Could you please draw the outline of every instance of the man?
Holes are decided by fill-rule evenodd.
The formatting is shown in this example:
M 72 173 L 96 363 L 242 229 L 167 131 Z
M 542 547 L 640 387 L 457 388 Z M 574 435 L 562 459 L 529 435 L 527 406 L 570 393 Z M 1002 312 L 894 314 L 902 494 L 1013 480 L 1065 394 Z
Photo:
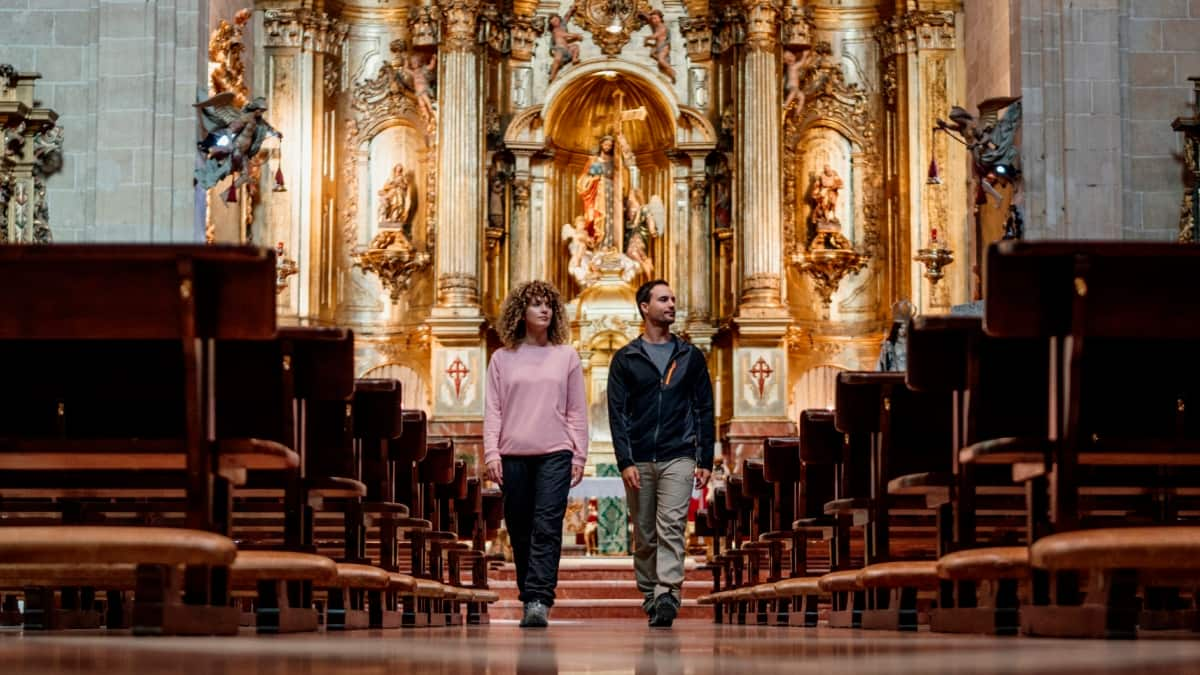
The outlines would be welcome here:
M 643 334 L 617 352 L 610 365 L 607 388 L 609 419 L 616 458 L 626 488 L 627 500 L 635 526 L 634 557 L 635 576 L 651 626 L 670 627 L 680 607 L 684 569 L 686 517 L 693 488 L 703 488 L 710 476 L 713 461 L 714 429 L 712 388 L 704 356 L 697 348 L 669 332 L 675 317 L 675 296 L 666 281 L 654 280 L 640 286 L 635 296 L 643 322 Z

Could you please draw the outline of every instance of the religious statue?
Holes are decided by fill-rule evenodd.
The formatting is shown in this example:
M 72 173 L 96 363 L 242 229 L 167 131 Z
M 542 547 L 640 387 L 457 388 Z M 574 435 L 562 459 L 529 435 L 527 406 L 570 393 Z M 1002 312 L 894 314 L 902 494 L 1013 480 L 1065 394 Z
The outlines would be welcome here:
M 437 54 L 431 54 L 427 62 L 417 52 L 410 52 L 398 65 L 396 75 L 401 85 L 406 89 L 412 92 L 422 116 L 428 123 L 435 119 L 434 104 L 436 97 Z
M 598 241 L 594 239 L 588 234 L 584 217 L 576 216 L 573 224 L 564 224 L 562 232 L 562 238 L 567 244 L 570 257 L 567 266 L 568 272 L 580 286 L 585 288 L 593 283 L 596 277 L 596 272 L 591 263 Z
M 893 304 L 893 321 L 888 335 L 883 342 L 877 366 L 877 371 L 888 372 L 902 372 L 906 370 L 907 338 L 909 322 L 916 312 L 910 300 L 902 299 Z
M 605 135 L 600 141 L 597 153 L 590 158 L 585 170 L 576 180 L 576 190 L 583 202 L 583 215 L 585 229 L 589 238 L 598 242 L 606 239 L 614 196 L 613 190 L 615 138 Z
M 806 50 L 802 56 L 798 58 L 795 53 L 789 50 L 784 50 L 783 54 L 784 74 L 784 90 L 785 96 L 782 107 L 786 111 L 795 101 L 795 109 L 802 112 L 806 101 L 805 86 L 807 75 L 816 60 L 816 50 Z
M 234 97 L 233 92 L 224 92 L 194 105 L 201 112 L 201 121 L 207 134 L 197 147 L 204 158 L 204 164 L 195 170 L 196 181 L 203 189 L 209 189 L 232 173 L 240 174 L 233 186 L 240 186 L 249 181 L 249 174 L 245 170 L 268 137 L 274 136 L 282 140 L 282 135 L 262 118 L 267 108 L 264 97 L 257 97 L 238 110 L 232 104 Z
M 996 200 L 998 209 L 1005 200 L 996 189 L 997 185 L 1006 186 L 1020 177 L 1020 151 L 1016 141 L 1022 117 L 1022 107 L 1018 97 L 1001 97 L 989 99 L 980 104 L 980 117 L 979 121 L 964 108 L 954 105 L 949 114 L 951 124 L 939 119 L 937 123 L 937 130 L 956 133 L 967 146 L 972 156 L 973 172 L 977 180 L 976 203 L 983 204 L 989 195 Z M 998 115 L 999 109 L 1007 107 L 1003 118 Z
M 611 132 L 601 137 L 596 153 L 590 157 L 576 180 L 576 190 L 583 204 L 583 211 L 572 223 L 563 225 L 562 235 L 571 253 L 568 269 L 579 284 L 586 288 L 598 278 L 602 262 L 619 268 L 622 279 L 630 284 L 641 273 L 654 270 L 648 255 L 650 236 L 658 236 L 665 221 L 665 212 L 660 198 L 652 197 L 648 205 L 640 193 L 631 190 L 630 167 L 634 161 L 633 153 L 621 129 L 623 122 L 646 119 L 645 107 L 628 110 L 621 109 L 623 93 L 615 93 L 616 105 L 610 128 Z
M 813 179 L 810 197 L 813 204 L 812 219 L 816 234 L 810 245 L 811 250 L 846 250 L 854 248 L 840 231 L 840 221 L 836 214 L 838 194 L 844 185 L 843 180 L 829 164 L 825 164 L 821 173 Z
M 651 48 L 651 56 L 656 62 L 660 71 L 668 77 L 673 84 L 676 79 L 676 74 L 669 61 L 670 45 L 668 30 L 661 11 L 656 9 L 649 13 L 646 19 L 652 30 L 651 36 L 646 38 L 644 45 Z
M 379 199 L 379 224 L 381 228 L 400 230 L 406 240 L 411 241 L 412 229 L 412 220 L 416 210 L 417 198 L 417 188 L 411 172 L 407 171 L 401 164 L 396 164 L 384 185 L 378 193 Z
M 493 162 L 488 170 L 488 190 L 487 227 L 503 229 L 505 225 L 506 187 L 512 175 L 498 152 L 493 158 Z
M 647 280 L 654 278 L 654 265 L 649 252 L 650 240 L 661 236 L 663 225 L 665 225 L 665 208 L 661 200 L 657 195 L 653 195 L 648 203 L 644 203 L 641 191 L 636 188 L 630 190 L 627 200 L 626 221 L 623 250 L 626 256 L 638 264 L 642 276 Z
M 579 60 L 579 43 L 583 38 L 582 34 L 569 32 L 566 27 L 576 8 L 572 6 L 563 18 L 556 14 L 550 17 L 549 22 L 551 37 L 551 45 L 550 50 L 551 62 L 548 82 L 553 82 L 560 69 L 564 66 Z

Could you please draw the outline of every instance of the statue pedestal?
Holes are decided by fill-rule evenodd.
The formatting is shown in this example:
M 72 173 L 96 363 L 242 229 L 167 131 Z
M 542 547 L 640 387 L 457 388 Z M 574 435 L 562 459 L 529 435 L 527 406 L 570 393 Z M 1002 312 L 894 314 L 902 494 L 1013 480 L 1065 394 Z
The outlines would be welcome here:
M 595 470 L 602 464 L 615 463 L 609 426 L 606 389 L 609 365 L 613 356 L 617 351 L 640 333 L 641 321 L 636 305 L 634 289 L 620 277 L 620 258 L 614 250 L 605 254 L 599 265 L 600 278 L 585 290 L 574 302 L 575 308 L 572 324 L 574 343 L 580 354 L 589 405 L 589 473 L 600 474 Z

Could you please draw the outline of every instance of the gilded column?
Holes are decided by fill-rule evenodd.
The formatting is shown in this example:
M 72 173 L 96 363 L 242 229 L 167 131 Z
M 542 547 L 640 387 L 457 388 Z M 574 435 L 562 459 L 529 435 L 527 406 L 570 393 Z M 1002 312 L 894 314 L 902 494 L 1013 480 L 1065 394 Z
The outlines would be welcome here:
M 944 311 L 949 305 L 968 300 L 972 268 L 969 249 L 967 175 L 966 152 L 942 134 L 931 133 L 939 118 L 946 119 L 953 104 L 963 98 L 965 66 L 957 34 L 955 10 L 908 11 L 884 24 L 877 30 L 885 73 L 885 102 L 896 136 L 889 164 L 894 167 L 894 218 L 891 256 L 893 299 L 908 297 L 924 311 Z M 930 246 L 935 229 L 940 242 L 953 250 L 958 261 L 946 268 L 945 278 L 933 286 L 923 275 L 924 268 L 912 260 L 917 249 Z M 928 180 L 928 168 L 935 159 L 941 175 L 941 182 Z
M 742 289 L 740 315 L 747 309 L 781 311 L 782 235 L 780 208 L 781 197 L 779 76 L 777 62 L 778 8 L 773 0 L 747 0 L 745 5 L 746 17 L 746 42 L 741 61 L 741 118 L 738 125 L 740 175 L 743 181 L 741 229 Z
M 330 300 L 332 289 L 326 275 L 320 272 L 331 264 L 328 246 L 333 226 L 327 217 L 329 200 L 334 196 L 328 190 L 335 163 L 329 153 L 327 111 L 327 78 L 335 72 L 349 27 L 324 13 L 308 9 L 268 9 L 260 14 L 266 59 L 255 64 L 265 84 L 268 101 L 267 118 L 283 133 L 282 157 L 276 160 L 294 189 L 276 194 L 264 190 L 265 231 L 259 230 L 254 237 L 258 245 L 283 241 L 286 248 L 299 262 L 298 280 L 281 300 L 281 313 L 303 317 L 328 317 L 332 311 Z
M 710 286 L 711 271 L 710 232 L 706 199 L 708 191 L 708 180 L 702 172 L 693 172 L 689 182 L 688 223 L 690 253 L 687 257 L 687 277 L 690 290 L 690 305 L 688 319 L 688 333 L 694 343 L 705 351 L 709 350 L 715 329 L 712 324 L 712 312 Z
M 778 63 L 779 5 L 773 0 L 744 0 L 745 40 L 740 60 L 741 71 L 739 116 L 736 136 L 741 199 L 740 220 L 736 225 L 739 235 L 742 289 L 735 324 L 732 372 L 733 419 L 722 425 L 721 436 L 729 441 L 723 451 L 730 466 L 740 466 L 742 458 L 759 455 L 764 437 L 794 434 L 795 426 L 787 418 L 787 352 L 783 341 L 790 319 L 782 297 L 782 177 L 780 152 L 781 122 Z
M 479 279 L 481 260 L 480 234 L 483 226 L 483 137 L 480 54 L 476 39 L 481 0 L 447 0 L 438 7 L 442 23 L 439 47 L 438 136 L 439 157 L 436 262 L 437 300 L 428 320 L 433 338 L 430 375 L 433 386 L 433 408 L 430 435 L 453 438 L 457 451 L 481 456 L 484 376 L 486 372 L 486 351 L 482 333 L 484 319 L 480 305 Z
M 452 0 L 441 6 L 444 24 L 440 54 L 441 66 L 439 94 L 438 131 L 440 156 L 438 182 L 439 207 L 437 217 L 438 242 L 436 251 L 438 303 L 440 307 L 478 307 L 479 233 L 481 221 L 481 180 L 480 163 L 482 152 L 479 57 L 475 39 L 475 27 L 480 4 L 478 0 Z

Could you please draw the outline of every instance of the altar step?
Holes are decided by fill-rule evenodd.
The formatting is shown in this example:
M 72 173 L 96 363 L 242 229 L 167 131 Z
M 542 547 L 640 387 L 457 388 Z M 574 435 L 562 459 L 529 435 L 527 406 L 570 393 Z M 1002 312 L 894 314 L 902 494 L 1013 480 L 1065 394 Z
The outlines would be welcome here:
M 636 588 L 632 558 L 624 557 L 563 558 L 560 564 L 556 603 L 552 611 L 552 619 L 583 619 L 600 618 L 645 620 L 640 592 Z M 516 586 L 514 565 L 510 563 L 489 571 L 489 587 L 500 595 L 500 600 L 489 609 L 492 618 L 519 620 L 523 611 Z M 690 558 L 685 565 L 684 599 L 679 618 L 712 618 L 712 608 L 699 606 L 695 599 L 712 590 L 711 572 L 696 569 L 696 562 Z
M 639 599 L 558 599 L 551 611 L 551 620 L 623 619 L 646 621 L 647 617 L 643 611 Z M 519 620 L 523 612 L 522 602 L 511 599 L 504 599 L 492 604 L 489 610 L 490 617 L 495 620 Z M 678 615 L 679 619 L 712 619 L 712 606 L 701 606 L 693 599 L 685 599 Z

